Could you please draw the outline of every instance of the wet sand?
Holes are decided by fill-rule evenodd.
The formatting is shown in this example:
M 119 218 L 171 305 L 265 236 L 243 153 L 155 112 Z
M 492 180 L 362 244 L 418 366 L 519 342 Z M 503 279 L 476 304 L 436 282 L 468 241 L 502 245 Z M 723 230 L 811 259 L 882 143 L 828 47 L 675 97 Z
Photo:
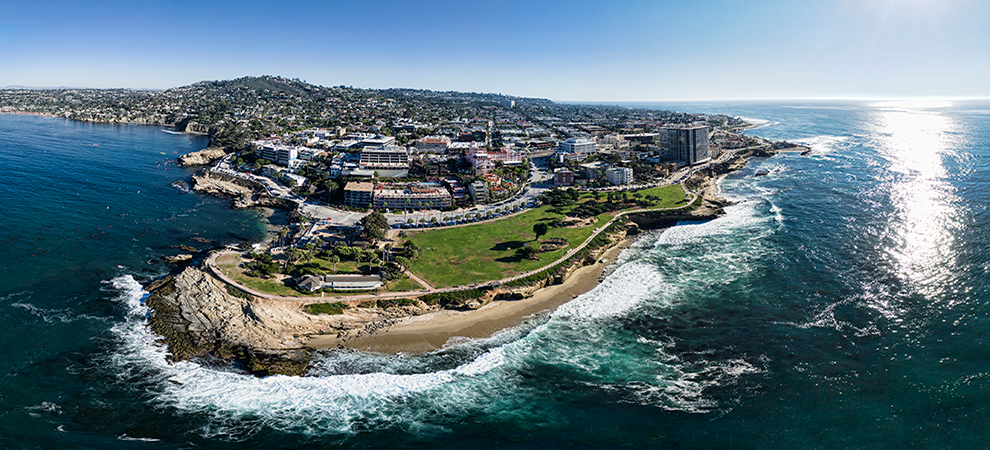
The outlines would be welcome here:
M 632 239 L 625 239 L 606 251 L 599 263 L 578 268 L 564 283 L 543 288 L 530 297 L 519 300 L 505 300 L 495 301 L 477 310 L 469 311 L 457 311 L 443 310 L 423 315 L 401 319 L 397 324 L 371 335 L 363 336 L 342 342 L 334 336 L 316 336 L 306 344 L 316 348 L 331 348 L 340 345 L 358 350 L 385 353 L 422 353 L 440 348 L 452 338 L 458 337 L 475 338 L 486 338 L 501 330 L 520 325 L 528 316 L 545 311 L 551 311 L 597 286 L 606 268 L 616 261 L 619 252 L 631 243 Z

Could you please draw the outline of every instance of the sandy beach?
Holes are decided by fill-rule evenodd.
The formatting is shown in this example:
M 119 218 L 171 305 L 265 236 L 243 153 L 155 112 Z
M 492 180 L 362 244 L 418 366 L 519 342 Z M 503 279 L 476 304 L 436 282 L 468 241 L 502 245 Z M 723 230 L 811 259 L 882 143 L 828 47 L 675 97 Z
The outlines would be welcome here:
M 336 336 L 316 336 L 306 344 L 315 348 L 333 348 L 339 345 L 358 350 L 385 353 L 421 353 L 441 348 L 453 337 L 486 338 L 501 330 L 519 325 L 528 317 L 544 311 L 551 311 L 597 286 L 605 270 L 615 261 L 621 251 L 630 245 L 631 239 L 625 239 L 606 251 L 598 263 L 579 268 L 561 284 L 547 287 L 538 291 L 531 297 L 519 300 L 505 300 L 495 301 L 477 310 L 467 311 L 442 310 L 418 316 L 404 318 L 394 325 L 372 334 L 341 342 Z

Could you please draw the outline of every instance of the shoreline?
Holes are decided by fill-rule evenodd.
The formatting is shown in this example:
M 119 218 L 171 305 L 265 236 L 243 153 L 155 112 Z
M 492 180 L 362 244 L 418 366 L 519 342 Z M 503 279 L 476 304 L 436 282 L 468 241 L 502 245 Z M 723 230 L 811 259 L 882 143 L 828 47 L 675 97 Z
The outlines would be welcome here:
M 300 302 L 271 301 L 276 299 L 240 298 L 218 274 L 202 269 L 185 271 L 161 291 L 163 317 L 158 320 L 160 334 L 171 333 L 176 346 L 187 355 L 208 354 L 224 359 L 237 358 L 255 374 L 303 374 L 313 353 L 322 349 L 341 348 L 387 354 L 429 352 L 466 339 L 482 339 L 520 325 L 533 316 L 551 311 L 598 286 L 607 270 L 615 264 L 621 251 L 631 245 L 640 229 L 666 228 L 685 218 L 683 214 L 651 214 L 646 210 L 628 216 L 638 231 L 609 236 L 609 243 L 570 266 L 556 278 L 557 284 L 541 283 L 528 289 L 511 289 L 501 292 L 511 299 L 488 300 L 471 310 L 441 309 L 423 304 L 369 309 L 358 307 L 342 315 L 311 315 L 304 312 Z M 770 157 L 780 152 L 769 144 L 747 149 L 723 160 L 700 168 L 686 181 L 693 196 L 702 201 L 688 214 L 701 220 L 712 219 L 720 215 L 727 201 L 718 197 L 717 178 L 742 167 L 753 157 Z M 216 287 L 205 288 L 198 280 L 211 279 Z M 264 218 L 271 227 L 273 216 Z M 201 321 L 198 316 L 217 317 Z M 263 218 L 271 210 L 261 210 Z M 178 307 L 183 314 L 174 314 Z
M 529 317 L 547 311 L 552 311 L 580 295 L 590 291 L 599 285 L 605 272 L 614 265 L 621 251 L 629 247 L 640 235 L 626 236 L 616 241 L 601 254 L 595 263 L 577 268 L 560 284 L 547 286 L 536 291 L 529 297 L 519 300 L 496 300 L 476 310 L 460 311 L 443 309 L 416 316 L 409 316 L 390 322 L 368 334 L 320 335 L 310 336 L 305 345 L 315 349 L 342 348 L 388 354 L 405 353 L 424 353 L 442 348 L 449 343 L 461 342 L 461 338 L 475 339 L 487 338 L 503 330 L 520 325 Z M 758 155 L 752 154 L 735 156 L 741 160 L 720 171 L 711 172 L 702 175 L 705 181 L 699 188 L 698 195 L 707 202 L 714 201 L 718 207 L 726 203 L 719 195 L 718 180 L 748 163 L 750 159 Z M 769 157 L 785 151 L 775 149 L 770 152 Z M 796 146 L 792 151 L 808 150 L 802 146 Z
M 328 335 L 314 335 L 306 342 L 307 346 L 317 349 L 337 348 L 342 347 L 362 351 L 393 354 L 400 353 L 422 353 L 440 349 L 453 340 L 457 342 L 462 338 L 477 339 L 490 337 L 500 331 L 520 325 L 531 316 L 553 310 L 598 286 L 603 275 L 617 260 L 618 255 L 635 241 L 636 237 L 625 237 L 606 250 L 595 263 L 577 268 L 561 284 L 551 285 L 538 290 L 529 297 L 517 300 L 496 300 L 476 310 L 462 311 L 443 309 L 421 315 L 404 317 L 390 326 L 366 335 L 351 338 Z
M 131 125 L 176 128 L 176 124 L 149 122 L 126 121 L 128 120 L 118 121 L 94 120 L 81 119 L 63 116 L 45 112 L 36 112 L 13 110 L 4 110 L 0 109 L 0 114 L 25 115 L 63 119 L 77 122 L 110 125 Z M 173 130 L 185 134 L 195 136 L 209 136 L 209 133 L 202 133 L 194 132 Z

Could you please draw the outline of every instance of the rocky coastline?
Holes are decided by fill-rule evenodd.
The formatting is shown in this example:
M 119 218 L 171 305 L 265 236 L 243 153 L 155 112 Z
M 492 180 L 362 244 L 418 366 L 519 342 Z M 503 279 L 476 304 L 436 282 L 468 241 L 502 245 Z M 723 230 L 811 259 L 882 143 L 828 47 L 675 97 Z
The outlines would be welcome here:
M 255 181 L 211 171 L 203 171 L 192 176 L 191 182 L 194 192 L 222 198 L 232 199 L 231 208 L 240 209 L 264 207 L 291 210 L 295 210 L 299 205 L 292 201 L 272 196 L 263 185 Z
M 189 167 L 206 166 L 211 164 L 228 154 L 228 149 L 224 147 L 208 147 L 208 148 L 198 151 L 182 155 L 178 159 L 179 166 L 184 167 Z
M 638 235 L 641 229 L 665 228 L 683 220 L 711 220 L 723 214 L 723 208 L 731 203 L 717 196 L 716 180 L 723 175 L 740 168 L 752 157 L 772 156 L 776 152 L 771 149 L 741 152 L 730 159 L 698 171 L 683 183 L 700 195 L 701 205 L 689 212 L 659 210 L 631 213 L 608 233 L 606 243 L 556 268 L 554 275 L 525 286 L 502 286 L 488 290 L 478 298 L 445 305 L 429 305 L 417 299 L 414 305 L 379 307 L 377 302 L 343 301 L 349 305 L 341 315 L 309 314 L 303 311 L 304 304 L 323 302 L 318 298 L 301 298 L 295 301 L 258 298 L 225 283 L 203 268 L 188 266 L 146 287 L 151 294 L 145 302 L 151 310 L 149 326 L 168 347 L 170 362 L 199 358 L 217 358 L 240 363 L 246 371 L 259 376 L 279 374 L 290 375 L 305 375 L 312 356 L 321 347 L 345 347 L 349 341 L 366 339 L 384 331 L 406 318 L 432 313 L 445 308 L 453 310 L 478 310 L 494 302 L 525 299 L 544 289 L 551 291 L 585 266 L 605 263 L 603 256 L 609 249 Z M 195 192 L 234 199 L 233 206 L 243 208 L 261 206 L 287 208 L 291 202 L 271 197 L 258 182 L 207 171 L 192 177 Z M 321 340 L 323 345 L 312 345 Z
M 615 246 L 638 234 L 641 228 L 632 222 L 617 227 L 607 235 L 607 243 L 557 268 L 552 276 L 525 286 L 508 286 L 491 289 L 478 298 L 445 305 L 429 305 L 419 300 L 413 305 L 380 307 L 381 303 L 362 301 L 344 301 L 350 306 L 340 315 L 309 314 L 303 311 L 303 305 L 322 302 L 320 298 L 301 298 L 297 301 L 258 298 L 228 285 L 200 267 L 187 266 L 146 286 L 150 294 L 145 304 L 150 308 L 149 326 L 169 349 L 168 361 L 215 358 L 238 362 L 246 371 L 259 376 L 279 374 L 288 375 L 304 375 L 314 352 L 329 346 L 345 347 L 348 342 L 380 333 L 405 318 L 436 312 L 442 309 L 459 310 L 477 310 L 496 301 L 510 301 L 524 299 L 543 289 L 551 289 L 563 283 L 582 267 L 603 263 L 602 255 Z M 310 345 L 317 337 L 336 345 Z

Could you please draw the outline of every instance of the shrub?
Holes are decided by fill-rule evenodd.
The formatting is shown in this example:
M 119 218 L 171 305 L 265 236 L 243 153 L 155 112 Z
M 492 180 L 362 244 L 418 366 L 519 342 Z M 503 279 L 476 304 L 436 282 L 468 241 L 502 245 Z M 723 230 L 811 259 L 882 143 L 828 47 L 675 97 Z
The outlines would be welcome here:
M 318 303 L 305 305 L 302 310 L 309 314 L 322 314 L 335 315 L 342 314 L 344 309 L 348 307 L 347 305 L 341 302 L 336 302 L 332 303 Z
M 226 287 L 226 291 L 232 296 L 249 300 L 253 300 L 254 296 L 238 289 L 235 287 L 228 284 Z
M 477 299 L 485 295 L 485 290 L 481 289 L 470 289 L 459 291 L 445 292 L 429 294 L 419 297 L 420 300 L 429 305 L 440 305 L 445 307 L 452 306 L 461 306 L 469 300 Z
M 377 303 L 379 308 L 387 308 L 399 306 L 414 306 L 418 303 L 415 299 L 405 298 L 399 298 L 395 299 L 379 299 Z

